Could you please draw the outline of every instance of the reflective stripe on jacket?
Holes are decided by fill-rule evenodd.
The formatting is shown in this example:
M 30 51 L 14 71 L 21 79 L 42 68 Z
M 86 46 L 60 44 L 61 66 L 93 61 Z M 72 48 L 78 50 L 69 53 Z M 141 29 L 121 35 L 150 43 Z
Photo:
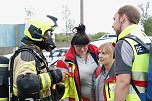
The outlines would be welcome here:
M 8 101 L 8 98 L 0 98 L 0 101 Z

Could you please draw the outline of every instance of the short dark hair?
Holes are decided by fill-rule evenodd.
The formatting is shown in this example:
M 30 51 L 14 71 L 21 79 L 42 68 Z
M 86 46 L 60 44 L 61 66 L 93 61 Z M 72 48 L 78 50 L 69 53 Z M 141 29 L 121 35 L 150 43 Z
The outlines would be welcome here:
M 74 34 L 75 32 L 75 34 L 71 41 L 71 45 L 73 46 L 74 45 L 84 45 L 89 44 L 91 40 L 87 35 L 85 31 L 85 25 L 83 24 L 79 24 L 79 26 L 78 27 L 74 27 L 73 30 L 74 31 L 75 30 Z
M 123 14 L 127 15 L 128 19 L 131 23 L 138 24 L 140 20 L 140 14 L 139 10 L 135 7 L 131 5 L 126 5 L 124 6 L 120 8 L 119 7 L 118 14 L 121 16 Z

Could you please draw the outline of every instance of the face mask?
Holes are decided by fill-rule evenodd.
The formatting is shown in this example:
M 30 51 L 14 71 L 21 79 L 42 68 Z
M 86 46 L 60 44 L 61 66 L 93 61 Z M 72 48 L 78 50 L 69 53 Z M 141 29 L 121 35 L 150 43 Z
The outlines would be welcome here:
M 55 43 L 54 43 L 52 38 L 51 37 L 49 38 L 45 41 L 45 43 L 48 48 L 46 51 L 48 51 L 52 50 L 56 47 Z
M 50 51 L 54 49 L 56 47 L 55 43 L 54 43 L 52 38 L 50 38 L 52 37 L 48 38 L 42 41 L 38 42 L 34 42 L 34 44 L 38 46 L 42 49 L 47 50 L 45 51 Z
M 50 51 L 53 50 L 56 46 L 54 42 L 53 41 L 52 37 L 53 33 L 52 34 L 53 30 L 50 31 L 48 31 L 45 37 L 43 44 L 45 46 L 42 46 L 44 50 L 45 49 L 46 51 Z

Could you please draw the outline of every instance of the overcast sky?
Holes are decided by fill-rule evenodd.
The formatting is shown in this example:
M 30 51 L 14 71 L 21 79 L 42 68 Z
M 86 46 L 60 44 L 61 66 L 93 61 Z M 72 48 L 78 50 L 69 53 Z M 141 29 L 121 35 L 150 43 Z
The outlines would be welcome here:
M 1 15 L 0 18 L 0 22 L 1 24 L 8 23 L 24 23 L 25 15 L 25 9 L 23 8 L 28 8 L 32 9 L 35 15 L 45 15 L 49 14 L 57 17 L 58 19 L 58 21 L 59 29 L 63 29 L 65 24 L 62 17 L 62 10 L 63 12 L 62 6 L 65 5 L 69 7 L 69 9 L 71 12 L 70 18 L 75 21 L 75 23 L 77 26 L 80 22 L 80 0 L 2 0 L 4 1 L 0 3 L 0 11 Z M 143 2 L 152 1 L 150 0 L 84 0 L 84 24 L 85 24 L 87 29 L 86 32 L 89 33 L 96 33 L 101 31 L 104 32 L 114 32 L 112 28 L 113 18 L 114 13 L 118 10 L 118 8 L 126 4 L 130 4 L 136 6 L 142 3 Z M 149 14 L 152 15 L 152 11 L 150 11 L 149 10 Z M 150 8 L 152 10 L 152 2 Z

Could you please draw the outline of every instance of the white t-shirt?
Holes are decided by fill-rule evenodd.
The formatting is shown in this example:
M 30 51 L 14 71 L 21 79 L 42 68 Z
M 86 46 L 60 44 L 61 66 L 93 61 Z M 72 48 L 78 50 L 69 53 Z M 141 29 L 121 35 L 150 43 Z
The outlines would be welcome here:
M 78 56 L 76 56 L 77 64 L 78 62 L 78 67 L 80 75 L 81 89 L 81 91 L 82 97 L 86 98 L 90 98 L 91 85 L 92 81 L 92 75 L 94 71 L 98 66 L 96 62 L 94 60 L 90 53 L 88 53 L 87 60 L 85 63 L 84 59 Z

